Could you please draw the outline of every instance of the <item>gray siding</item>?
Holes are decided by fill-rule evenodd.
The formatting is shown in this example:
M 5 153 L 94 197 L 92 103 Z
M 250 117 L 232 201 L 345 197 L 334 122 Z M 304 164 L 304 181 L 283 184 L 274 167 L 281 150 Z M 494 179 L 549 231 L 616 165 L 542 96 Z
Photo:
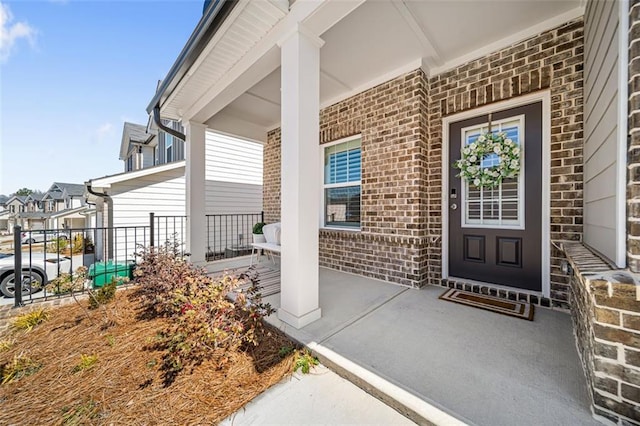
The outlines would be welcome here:
M 618 123 L 621 112 L 619 106 L 619 89 L 620 85 L 619 68 L 619 6 L 617 2 L 607 1 L 589 1 L 586 6 L 585 17 L 584 112 L 585 117 L 584 126 L 584 242 L 615 262 L 620 258 L 619 248 L 620 238 L 619 225 L 617 219 L 621 203 L 618 197 L 619 185 L 625 185 L 617 179 L 619 168 L 625 165 L 618 162 L 618 144 L 626 129 L 619 129 Z
M 158 164 L 164 164 L 168 162 L 166 156 L 166 142 L 167 134 L 160 130 L 158 133 Z M 173 136 L 173 157 L 172 162 L 184 160 L 185 156 L 184 145 L 184 141 L 178 139 Z M 184 134 L 184 129 L 180 123 L 173 121 L 163 120 L 164 125 L 180 132 Z

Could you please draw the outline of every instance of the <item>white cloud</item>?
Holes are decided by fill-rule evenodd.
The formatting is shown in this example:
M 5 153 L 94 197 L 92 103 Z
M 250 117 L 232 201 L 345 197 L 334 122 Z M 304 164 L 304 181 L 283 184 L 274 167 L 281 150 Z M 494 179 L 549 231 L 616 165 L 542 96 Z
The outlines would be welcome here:
M 0 3 L 0 62 L 5 62 L 7 61 L 15 46 L 17 41 L 21 39 L 26 39 L 33 48 L 37 31 L 26 22 L 13 22 L 14 18 L 7 4 Z

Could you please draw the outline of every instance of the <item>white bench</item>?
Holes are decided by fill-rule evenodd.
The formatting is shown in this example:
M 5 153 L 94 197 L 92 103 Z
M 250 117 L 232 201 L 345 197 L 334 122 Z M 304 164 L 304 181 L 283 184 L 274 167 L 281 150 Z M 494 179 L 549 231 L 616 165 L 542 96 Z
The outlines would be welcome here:
M 265 243 L 251 243 L 252 249 L 251 259 L 250 262 L 250 266 L 252 266 L 254 254 L 257 253 L 258 264 L 260 260 L 259 253 L 260 250 L 265 250 L 273 263 L 275 264 L 275 261 L 273 257 L 273 253 L 281 253 L 281 245 L 278 244 L 265 242 Z

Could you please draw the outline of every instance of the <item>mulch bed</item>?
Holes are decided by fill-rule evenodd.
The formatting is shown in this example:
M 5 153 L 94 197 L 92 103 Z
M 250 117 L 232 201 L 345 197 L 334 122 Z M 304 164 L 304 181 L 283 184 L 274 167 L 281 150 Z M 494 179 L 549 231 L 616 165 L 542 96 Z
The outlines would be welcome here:
M 27 333 L 21 332 L 10 337 L 16 341 L 11 348 L 0 353 L 0 365 L 7 363 L 20 354 L 26 355 L 42 364 L 41 370 L 0 387 L 0 424 L 121 424 L 132 425 L 155 424 L 215 424 L 234 412 L 272 385 L 280 381 L 290 373 L 294 362 L 292 353 L 283 358 L 279 354 L 282 347 L 294 347 L 293 343 L 278 330 L 269 327 L 257 347 L 226 354 L 229 360 L 222 368 L 208 361 L 192 369 L 182 371 L 171 385 L 165 387 L 160 369 L 163 353 L 152 348 L 157 332 L 163 328 L 165 319 L 139 320 L 139 306 L 131 290 L 118 292 L 116 299 L 112 304 L 94 311 L 87 311 L 84 305 L 73 304 L 52 310 L 50 319 Z M 73 371 L 81 361 L 80 355 L 97 355 L 98 361 L 90 370 Z

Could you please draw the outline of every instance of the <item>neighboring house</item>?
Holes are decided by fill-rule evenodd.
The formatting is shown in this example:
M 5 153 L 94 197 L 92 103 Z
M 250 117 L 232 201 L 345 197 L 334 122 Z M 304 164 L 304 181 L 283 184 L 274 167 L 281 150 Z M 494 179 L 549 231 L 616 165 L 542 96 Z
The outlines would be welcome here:
M 96 203 L 98 227 L 132 227 L 149 225 L 151 212 L 160 217 L 173 217 L 157 223 L 162 227 L 160 242 L 173 233 L 183 235 L 186 227 L 185 174 L 185 161 L 168 161 L 174 152 L 179 159 L 182 155 L 184 142 L 171 141 L 176 152 L 167 147 L 167 141 L 174 138 L 159 131 L 158 136 L 161 141 L 156 146 L 164 147 L 165 155 L 158 156 L 162 164 L 89 180 L 86 184 L 90 194 L 89 201 Z M 206 152 L 204 158 L 206 173 L 202 183 L 205 193 L 203 200 L 206 214 L 237 214 L 258 213 L 262 212 L 262 144 L 245 139 L 231 137 L 218 133 L 206 132 Z M 213 252 L 224 251 L 228 245 L 239 245 L 239 237 L 244 241 L 241 245 L 248 245 L 248 231 L 237 230 L 222 242 L 218 237 L 214 248 L 214 233 L 220 231 L 211 227 L 209 244 L 202 249 Z M 128 249 L 119 251 L 116 255 L 130 258 L 131 244 Z M 124 248 L 124 239 L 120 238 L 120 248 Z M 123 133 L 131 131 L 126 123 Z M 108 218 L 112 209 L 112 220 Z M 249 228 L 254 223 L 246 223 Z
M 78 184 L 54 182 L 45 194 L 33 193 L 27 196 L 12 196 L 6 202 L 6 211 L 0 213 L 0 229 L 6 230 L 12 234 L 14 225 L 19 225 L 25 230 L 41 229 L 78 228 L 83 228 L 91 226 L 91 208 L 86 203 L 84 197 L 84 185 Z
M 42 198 L 43 211 L 48 214 L 48 229 L 71 228 L 85 228 L 90 226 L 90 215 L 86 214 L 92 209 L 87 204 L 85 198 L 85 186 L 81 184 L 54 182 Z
M 188 245 L 194 262 L 205 261 L 203 234 L 205 223 L 203 162 L 208 128 L 264 141 L 264 210 L 268 222 L 282 221 L 282 285 L 280 318 L 297 328 L 319 319 L 318 272 L 319 265 L 417 288 L 427 284 L 461 288 L 573 312 L 577 338 L 596 414 L 623 423 L 640 419 L 640 333 L 640 303 L 635 299 L 640 267 L 639 117 L 640 67 L 640 3 L 624 1 L 422 2 L 389 1 L 317 2 L 262 1 L 258 2 L 211 2 L 189 40 L 146 109 L 165 119 L 180 120 L 186 130 Z M 461 178 L 453 162 L 488 129 L 506 132 L 522 151 L 519 176 L 492 188 L 479 188 Z M 585 275 L 596 264 L 599 271 L 614 269 L 601 276 Z
M 9 216 L 10 214 L 6 207 L 9 197 L 4 195 L 0 195 L 0 235 L 4 234 L 9 233 L 8 226 L 9 228 Z
M 123 128 L 123 132 L 120 150 L 120 158 L 124 163 L 124 172 L 130 172 L 158 165 L 170 163 L 184 160 L 184 141 L 178 139 L 159 129 L 151 120 L 147 126 L 125 122 Z M 175 121 L 163 120 L 162 124 L 181 132 L 184 131 L 181 125 Z

